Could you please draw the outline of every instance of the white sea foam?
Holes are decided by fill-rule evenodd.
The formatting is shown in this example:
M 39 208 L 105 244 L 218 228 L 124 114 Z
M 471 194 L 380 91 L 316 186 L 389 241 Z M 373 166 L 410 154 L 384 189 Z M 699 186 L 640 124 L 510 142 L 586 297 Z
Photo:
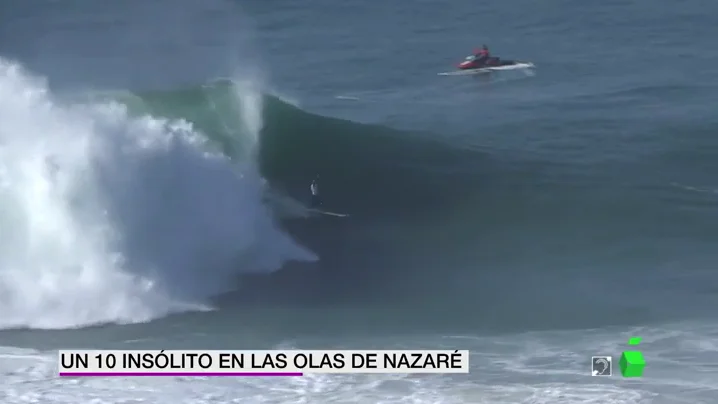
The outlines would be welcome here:
M 57 354 L 11 348 L 0 349 L 0 402 L 7 403 L 75 404 L 80 396 L 82 401 L 101 404 L 140 403 L 167 404 L 242 403 L 254 404 L 275 403 L 409 403 L 420 404 L 455 403 L 494 404 L 563 404 L 712 403 L 718 392 L 715 363 L 718 358 L 715 327 L 684 322 L 660 328 L 643 328 L 639 330 L 584 330 L 545 332 L 489 337 L 413 337 L 372 339 L 371 344 L 401 348 L 424 346 L 471 349 L 471 374 L 410 376 L 402 375 L 314 375 L 292 378 L 61 378 L 57 377 Z M 642 349 L 647 362 L 644 376 L 639 379 L 622 378 L 616 366 L 613 377 L 591 377 L 590 372 L 590 355 L 612 354 L 616 363 L 629 335 L 643 335 Z M 327 340 L 327 347 L 368 346 L 366 340 L 345 340 L 340 344 Z M 301 347 L 300 340 L 281 348 Z M 132 344 L 132 349 L 140 349 L 140 344 Z M 196 345 L 203 345 L 207 341 L 197 340 Z
M 134 322 L 148 320 L 174 311 L 202 308 L 207 298 L 232 286 L 237 272 L 272 271 L 289 259 L 312 260 L 315 256 L 297 245 L 276 226 L 269 210 L 261 203 L 265 185 L 252 157 L 239 164 L 212 150 L 205 137 L 189 122 L 150 116 L 131 118 L 121 103 L 67 104 L 54 97 L 43 80 L 33 76 L 14 63 L 0 59 L 0 312 L 0 327 L 65 328 L 100 322 Z M 236 86 L 237 108 L 245 127 L 240 135 L 254 149 L 262 126 L 262 99 L 258 83 L 245 80 Z

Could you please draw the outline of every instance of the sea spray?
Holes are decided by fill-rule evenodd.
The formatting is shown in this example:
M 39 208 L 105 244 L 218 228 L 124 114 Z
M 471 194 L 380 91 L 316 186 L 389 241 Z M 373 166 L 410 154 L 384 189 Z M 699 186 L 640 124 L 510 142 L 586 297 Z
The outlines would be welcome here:
M 287 259 L 315 259 L 312 254 L 299 247 L 275 225 L 269 211 L 261 203 L 263 183 L 251 158 L 236 165 L 205 142 L 207 138 L 188 121 L 149 116 L 131 118 L 123 105 L 117 103 L 63 104 L 54 98 L 43 81 L 24 72 L 17 64 L 0 59 L 0 294 L 0 327 L 66 328 L 105 322 L 128 322 L 145 321 L 175 311 L 201 308 L 208 298 L 233 286 L 237 272 L 276 270 Z M 256 121 L 252 129 L 262 127 Z

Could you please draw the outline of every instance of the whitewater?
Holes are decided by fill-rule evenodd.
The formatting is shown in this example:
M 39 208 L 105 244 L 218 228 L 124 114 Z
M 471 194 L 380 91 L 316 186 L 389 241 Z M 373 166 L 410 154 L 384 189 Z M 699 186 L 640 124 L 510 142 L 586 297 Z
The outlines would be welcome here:
M 716 180 L 718 60 L 714 3 L 702 0 L 634 2 L 452 2 L 452 8 L 436 1 L 368 3 L 321 0 L 256 2 L 190 1 L 63 2 L 11 0 L 0 4 L 0 390 L 0 404 L 203 404 L 208 403 L 471 404 L 712 404 L 718 401 L 717 242 Z M 57 349 L 292 349 L 470 349 L 469 375 L 330 375 L 295 378 L 58 378 Z M 508 70 L 480 77 L 439 77 L 484 42 L 497 57 L 535 61 L 534 75 Z M 591 377 L 591 355 L 611 355 L 616 363 L 631 336 L 639 336 L 647 365 L 642 379 L 624 379 L 615 364 L 612 377 Z M 309 182 L 319 174 L 326 210 L 351 214 L 346 218 L 296 214 L 307 203 Z M 671 49 L 675 64 L 648 48 Z
M 0 328 L 65 328 L 112 322 L 123 323 L 143 322 L 175 312 L 212 309 L 211 298 L 236 286 L 238 273 L 271 272 L 289 260 L 315 260 L 315 256 L 279 229 L 270 211 L 261 203 L 267 185 L 259 173 L 254 156 L 262 126 L 262 97 L 257 83 L 249 80 L 238 81 L 235 87 L 237 111 L 245 124 L 243 132 L 235 135 L 246 152 L 242 159 L 230 160 L 187 120 L 148 116 L 131 116 L 124 105 L 116 102 L 71 102 L 53 94 L 44 78 L 31 75 L 15 62 L 0 58 L 0 292 Z

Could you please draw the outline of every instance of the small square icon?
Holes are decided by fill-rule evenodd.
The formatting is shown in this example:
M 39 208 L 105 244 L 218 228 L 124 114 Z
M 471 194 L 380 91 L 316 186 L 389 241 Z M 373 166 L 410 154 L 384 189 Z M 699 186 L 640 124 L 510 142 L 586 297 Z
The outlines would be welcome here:
M 591 376 L 612 376 L 612 356 L 591 356 Z

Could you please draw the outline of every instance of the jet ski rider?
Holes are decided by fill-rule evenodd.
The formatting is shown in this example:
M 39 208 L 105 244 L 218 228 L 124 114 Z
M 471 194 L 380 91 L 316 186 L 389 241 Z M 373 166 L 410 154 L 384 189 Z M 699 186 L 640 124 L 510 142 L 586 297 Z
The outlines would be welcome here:
M 487 63 L 490 57 L 490 53 L 488 47 L 484 44 L 481 49 L 475 51 L 474 55 L 476 59 L 475 59 L 478 64 L 482 65 Z

